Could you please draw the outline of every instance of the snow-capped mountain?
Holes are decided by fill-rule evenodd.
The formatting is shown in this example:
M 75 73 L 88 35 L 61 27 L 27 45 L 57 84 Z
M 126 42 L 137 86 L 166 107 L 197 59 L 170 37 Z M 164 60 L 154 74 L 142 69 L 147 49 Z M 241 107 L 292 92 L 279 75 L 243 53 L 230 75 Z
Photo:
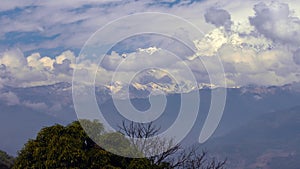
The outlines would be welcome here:
M 0 133 L 5 139 L 0 140 L 0 149 L 7 151 L 11 154 L 15 154 L 28 139 L 33 137 L 40 128 L 57 123 L 66 124 L 77 119 L 73 104 L 72 91 L 72 83 L 58 83 L 50 85 L 30 87 L 25 88 L 21 87 L 13 87 L 5 86 L 0 89 L 0 111 L 1 115 L 0 124 Z M 295 84 L 280 86 L 247 86 L 236 88 L 228 88 L 227 91 L 226 103 L 222 120 L 214 136 L 223 135 L 240 126 L 252 119 L 264 113 L 285 109 L 299 105 L 300 95 L 299 85 Z M 125 98 L 125 90 L 129 90 L 130 98 L 134 106 L 141 110 L 147 110 L 149 106 L 148 96 L 151 94 L 156 95 L 164 93 L 168 101 L 166 111 L 166 115 L 159 121 L 168 124 L 167 121 L 176 117 L 176 113 L 180 107 L 180 101 L 181 93 L 178 85 L 174 85 L 170 83 L 148 82 L 144 80 L 144 83 L 134 82 L 130 85 L 126 85 L 117 82 L 109 85 L 100 85 L 95 87 L 96 96 L 100 108 L 103 108 L 104 113 L 108 114 L 115 118 L 114 113 L 118 113 L 114 105 L 112 98 L 112 94 L 116 94 L 116 99 L 124 100 L 129 98 Z M 199 116 L 194 127 L 191 132 L 191 138 L 196 137 L 201 129 L 210 105 L 211 91 L 219 88 L 216 86 L 205 84 L 201 84 L 196 87 L 186 84 L 180 84 L 184 92 L 199 91 L 201 99 L 200 105 Z M 11 140 L 15 140 L 14 144 L 10 144 Z

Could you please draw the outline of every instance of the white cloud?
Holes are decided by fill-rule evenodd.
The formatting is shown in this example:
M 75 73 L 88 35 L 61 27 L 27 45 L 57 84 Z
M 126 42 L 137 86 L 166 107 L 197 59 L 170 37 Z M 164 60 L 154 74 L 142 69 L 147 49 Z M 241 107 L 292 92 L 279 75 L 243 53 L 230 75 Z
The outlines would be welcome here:
M 38 110 L 47 110 L 48 108 L 48 107 L 45 103 L 41 102 L 34 102 L 26 101 L 21 101 L 18 96 L 14 92 L 8 91 L 6 92 L 4 92 L 0 93 L 0 100 L 6 104 L 6 105 L 10 106 L 14 106 L 19 105 L 27 107 L 31 109 Z
M 64 52 L 60 55 L 53 59 L 47 56 L 43 57 L 38 53 L 35 53 L 25 58 L 23 54 L 20 50 L 13 50 L 5 52 L 0 56 L 1 74 L 0 78 L 3 85 L 14 86 L 31 86 L 47 84 L 51 84 L 63 81 L 71 82 L 72 74 L 72 70 L 74 66 L 75 62 L 75 57 L 73 53 L 69 51 Z
M 255 16 L 249 18 L 252 25 L 255 26 L 256 30 L 260 33 L 276 42 L 279 42 L 285 44 L 289 44 L 297 46 L 300 44 L 300 21 L 299 17 L 293 15 L 292 11 L 290 10 L 289 5 L 285 3 L 281 3 L 274 1 L 268 5 L 262 2 L 254 6 Z
M 130 53 L 126 54 L 126 57 L 114 52 L 113 51 L 111 55 L 105 57 L 103 61 L 103 67 L 108 69 L 109 70 L 114 70 L 118 69 L 120 71 L 135 71 L 142 70 L 145 68 L 157 67 L 160 68 L 166 68 L 173 64 L 178 60 L 177 56 L 172 55 L 170 52 L 164 50 L 158 49 L 152 50 L 155 48 L 151 47 L 150 47 L 146 49 L 139 49 L 135 52 Z
M 300 65 L 300 48 L 296 50 L 293 54 L 293 59 L 296 64 Z
M 4 101 L 7 105 L 12 106 L 20 104 L 20 101 L 18 97 L 15 93 L 9 91 L 9 92 L 0 93 L 0 100 Z
M 42 110 L 47 110 L 48 108 L 48 107 L 45 103 L 41 102 L 33 103 L 34 102 L 24 101 L 22 104 L 27 107 L 32 109 L 41 111 Z
M 230 31 L 232 22 L 231 19 L 231 15 L 225 10 L 223 9 L 211 8 L 207 10 L 207 11 L 204 15 L 206 22 L 210 23 L 216 26 L 217 27 L 224 27 L 226 31 Z
M 151 66 L 163 68 L 167 71 L 171 72 L 181 81 L 186 81 L 187 73 L 184 68 L 184 64 L 190 66 L 198 81 L 207 83 L 208 77 L 205 66 L 212 70 L 210 76 L 220 78 L 222 73 L 216 64 L 219 55 L 224 65 L 227 81 L 232 86 L 238 86 L 253 83 L 264 85 L 279 85 L 299 81 L 299 69 L 300 59 L 299 54 L 300 24 L 299 13 L 300 5 L 295 1 L 286 2 L 258 3 L 260 0 L 248 1 L 227 0 L 223 1 L 214 0 L 188 5 L 178 5 L 171 8 L 163 6 L 149 5 L 150 1 L 127 2 L 119 1 L 109 7 L 102 5 L 114 1 L 83 1 L 67 2 L 41 1 L 29 3 L 5 2 L 0 10 L 9 10 L 18 7 L 22 8 L 31 4 L 39 6 L 25 9 L 15 16 L 0 18 L 0 22 L 3 26 L 0 31 L 0 35 L 11 32 L 35 32 L 44 37 L 58 36 L 49 40 L 34 42 L 27 44 L 18 43 L 24 51 L 40 48 L 54 48 L 58 47 L 71 48 L 80 48 L 91 34 L 106 23 L 121 16 L 137 12 L 153 11 L 166 12 L 184 17 L 200 28 L 205 34 L 204 38 L 198 39 L 185 30 L 180 30 L 181 36 L 186 38 L 191 37 L 195 44 L 197 51 L 196 55 L 190 54 L 189 61 L 185 59 L 188 52 L 183 52 L 178 44 L 163 41 L 161 46 L 154 46 L 150 42 L 156 42 L 158 38 L 154 38 L 147 41 L 151 48 L 139 49 L 140 40 L 133 45 L 138 50 L 124 54 L 118 51 L 112 53 L 103 60 L 101 67 L 88 61 L 75 65 L 75 54 L 70 51 L 66 51 L 57 56 L 42 56 L 38 53 L 34 53 L 29 56 L 25 57 L 20 50 L 11 50 L 0 54 L 0 85 L 27 86 L 50 84 L 63 81 L 71 82 L 73 68 L 82 68 L 82 78 L 88 75 L 92 77 L 97 70 L 96 82 L 101 84 L 110 82 L 116 68 L 121 64 L 118 70 L 120 81 L 134 77 L 138 70 Z M 165 30 L 175 27 L 177 23 L 164 22 L 160 27 Z M 108 33 L 107 38 L 101 39 L 104 44 L 110 43 L 115 30 L 111 30 L 112 33 Z M 179 56 L 178 61 L 163 49 L 173 49 Z M 90 5 L 92 6 L 83 8 L 83 5 Z M 198 57 L 202 59 L 202 64 Z
M 7 67 L 11 68 L 15 69 L 13 68 L 18 68 L 22 67 L 26 64 L 26 60 L 22 52 L 18 49 L 14 50 L 11 50 L 6 52 L 1 56 L 0 57 L 0 64 L 6 65 Z
M 205 35 L 203 39 L 194 41 L 197 52 L 196 56 L 211 56 L 216 55 L 216 53 L 220 47 L 226 43 L 227 43 L 228 39 L 227 35 L 224 34 L 224 30 L 223 32 L 222 29 L 214 29 L 214 30 Z M 193 57 L 194 58 L 189 58 L 191 59 L 195 58 Z

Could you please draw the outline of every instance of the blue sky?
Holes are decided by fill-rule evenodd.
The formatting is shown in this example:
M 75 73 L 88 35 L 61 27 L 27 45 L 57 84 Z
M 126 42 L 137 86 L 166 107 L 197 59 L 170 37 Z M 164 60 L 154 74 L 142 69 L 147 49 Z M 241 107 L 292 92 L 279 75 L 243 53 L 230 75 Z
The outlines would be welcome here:
M 77 32 L 82 32 L 82 30 L 75 30 L 70 27 L 77 27 L 80 29 L 81 26 L 85 27 L 84 22 L 87 22 L 95 17 L 106 17 L 105 15 L 109 16 L 119 12 L 118 10 L 125 6 L 131 6 L 135 7 L 135 1 L 117 1 L 113 0 L 109 1 L 77 1 L 79 4 L 71 3 L 64 5 L 58 2 L 54 3 L 28 2 L 23 4 L 16 1 L 12 2 L 6 1 L 0 12 L 0 17 L 3 24 L 8 24 L 7 29 L 1 32 L 2 37 L 0 41 L 0 49 L 4 50 L 14 48 L 20 48 L 27 55 L 35 52 L 39 52 L 43 55 L 55 55 L 71 48 L 77 55 L 84 42 L 84 41 L 88 39 L 88 36 L 105 24 L 110 19 L 99 22 L 97 26 L 91 25 L 88 31 L 84 32 L 84 37 L 80 43 L 74 45 L 60 44 L 55 45 L 55 47 L 47 45 L 47 42 L 49 42 L 66 38 L 72 35 L 62 35 L 64 34 L 71 33 L 76 36 Z M 139 2 L 139 7 L 122 12 L 116 17 L 111 17 L 111 19 L 117 19 L 117 17 L 134 13 L 133 11 L 137 12 L 141 12 L 145 9 L 149 8 L 149 11 L 161 11 L 155 8 L 165 8 L 164 10 L 178 6 L 189 6 L 201 2 L 200 0 L 182 1 L 178 0 L 170 1 L 165 1 L 155 0 L 153 1 L 142 1 L 143 3 Z M 48 20 L 47 15 L 51 15 L 56 13 L 57 11 L 59 15 L 66 15 L 68 16 L 56 22 L 50 23 L 44 22 Z M 72 29 L 72 32 L 65 32 L 65 29 Z M 38 17 L 43 9 L 43 16 Z M 36 47 L 31 47 L 30 45 L 34 45 Z
M 189 37 L 197 51 L 193 54 L 184 52 L 178 44 L 157 36 L 150 36 L 144 35 L 129 38 L 119 43 L 111 49 L 106 64 L 98 70 L 101 75 L 106 74 L 108 79 L 112 73 L 107 68 L 120 62 L 121 55 L 125 54 L 132 57 L 128 59 L 127 66 L 134 68 L 120 73 L 124 74 L 132 74 L 135 66 L 140 66 L 134 63 L 142 57 L 149 60 L 149 64 L 160 60 L 165 61 L 160 53 L 164 48 L 176 50 L 194 73 L 198 83 L 209 83 L 206 71 L 202 64 L 214 72 L 209 76 L 218 80 L 224 73 L 228 87 L 244 86 L 249 84 L 266 85 L 282 85 L 292 83 L 298 83 L 300 78 L 300 46 L 300 2 L 296 0 L 281 1 L 241 0 L 169 0 L 161 1 L 157 0 L 135 1 L 106 0 L 102 1 L 91 0 L 85 1 L 78 0 L 65 2 L 55 1 L 40 1 L 2 0 L 0 8 L 0 65 L 2 65 L 1 74 L 7 74 L 0 79 L 0 85 L 17 85 L 25 86 L 40 85 L 64 81 L 70 82 L 72 78 L 70 72 L 63 72 L 63 70 L 70 70 L 79 66 L 75 60 L 86 41 L 99 29 L 118 18 L 133 14 L 144 12 L 157 12 L 171 14 L 182 18 L 193 24 L 203 32 L 203 36 L 199 38 L 195 37 L 193 33 L 186 30 L 179 30 L 175 34 L 184 37 Z M 180 81 L 186 82 L 184 71 L 180 68 L 182 63 L 169 61 L 169 69 L 176 73 Z M 176 23 L 163 23 L 159 25 L 150 25 L 164 30 L 169 28 L 176 27 Z M 114 36 L 114 32 L 121 30 L 122 28 L 111 30 L 106 39 L 100 39 L 104 45 L 110 44 L 110 36 Z M 219 72 L 215 64 L 217 59 L 221 59 L 225 73 Z M 156 58 L 147 52 L 147 48 L 153 49 L 156 48 Z M 108 83 L 107 79 L 101 78 L 98 83 Z M 142 26 L 133 20 L 132 25 Z M 90 63 L 84 66 L 98 67 Z M 150 22 L 162 18 L 153 18 Z

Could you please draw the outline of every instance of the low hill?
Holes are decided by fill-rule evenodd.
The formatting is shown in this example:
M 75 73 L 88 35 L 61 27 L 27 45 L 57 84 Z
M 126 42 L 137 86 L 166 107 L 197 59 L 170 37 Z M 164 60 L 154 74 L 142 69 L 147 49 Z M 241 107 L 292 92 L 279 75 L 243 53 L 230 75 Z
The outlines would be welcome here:
M 243 168 L 244 169 L 300 169 L 300 145 L 299 147 L 300 140 L 300 106 L 299 106 L 288 109 L 264 114 L 253 120 L 252 121 L 222 137 L 215 139 L 204 145 L 208 147 L 221 157 L 227 157 L 229 166 L 235 169 Z

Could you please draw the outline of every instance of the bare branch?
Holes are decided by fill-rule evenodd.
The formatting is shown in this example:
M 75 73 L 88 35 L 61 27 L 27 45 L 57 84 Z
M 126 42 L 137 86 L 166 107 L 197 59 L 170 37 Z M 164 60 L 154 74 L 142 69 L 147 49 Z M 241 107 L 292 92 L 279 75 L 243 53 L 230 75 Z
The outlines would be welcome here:
M 199 152 L 199 146 L 192 146 L 189 148 L 182 148 L 180 144 L 174 145 L 172 139 L 170 139 L 155 137 L 159 134 L 160 127 L 155 126 L 152 122 L 150 123 L 136 123 L 132 122 L 127 124 L 123 121 L 121 126 L 119 126 L 119 131 L 129 138 L 132 144 L 151 161 L 152 164 L 159 165 L 167 163 L 169 166 L 169 168 L 184 169 L 188 168 L 191 169 L 224 169 L 226 160 L 222 161 L 218 161 L 214 158 L 210 159 L 206 151 Z

